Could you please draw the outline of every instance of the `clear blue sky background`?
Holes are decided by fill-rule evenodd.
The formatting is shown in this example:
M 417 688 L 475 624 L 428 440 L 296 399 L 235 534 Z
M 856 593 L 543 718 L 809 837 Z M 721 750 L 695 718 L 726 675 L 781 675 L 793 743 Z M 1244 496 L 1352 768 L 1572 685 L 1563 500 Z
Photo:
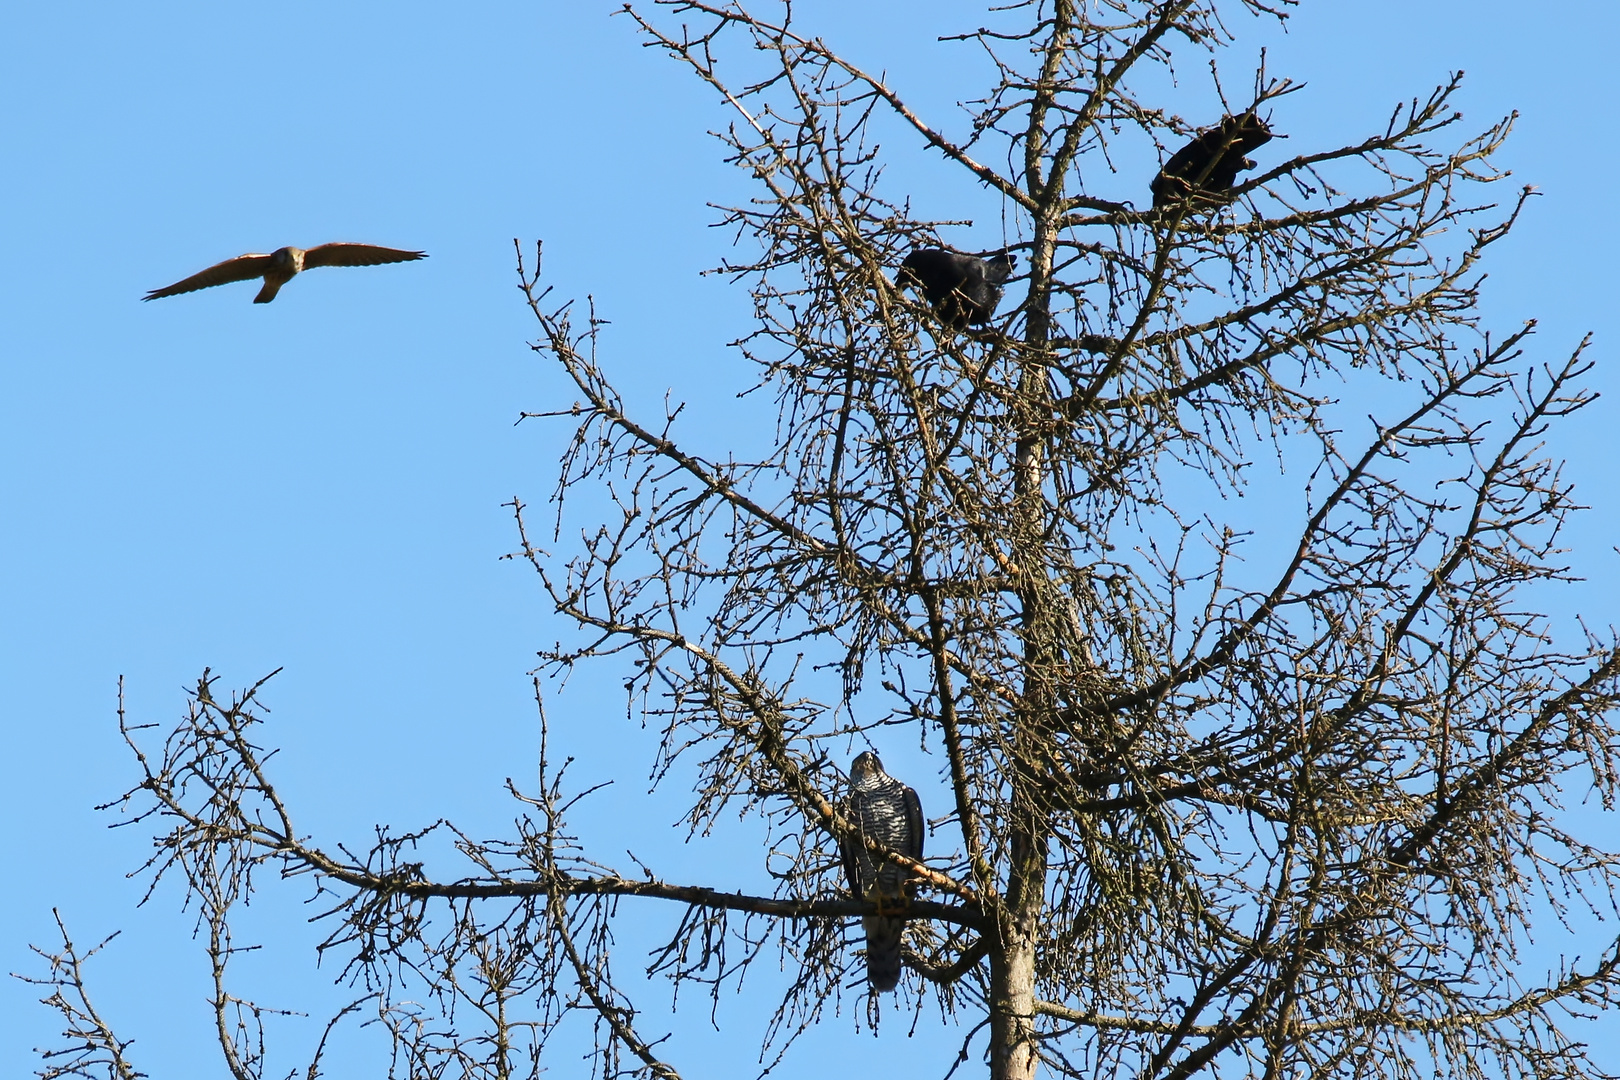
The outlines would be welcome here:
M 518 413 L 565 406 L 573 397 L 525 346 L 534 329 L 514 284 L 512 238 L 545 240 L 547 280 L 567 295 L 593 294 L 612 325 L 604 362 L 636 402 L 655 406 L 665 390 L 693 404 L 695 446 L 724 455 L 729 431 L 769 421 L 764 398 L 733 400 L 751 374 L 724 343 L 745 332 L 748 304 L 739 288 L 697 272 L 722 258 L 728 238 L 705 203 L 747 196 L 708 132 L 729 119 L 709 93 L 601 3 L 291 3 L 16 4 L 0 16 L 5 263 L 0 264 L 0 521 L 0 868 L 0 971 L 34 970 L 25 944 L 50 941 L 53 904 L 84 943 L 121 927 L 128 931 L 93 973 L 102 1008 L 137 1042 L 136 1063 L 155 1076 L 204 1075 L 203 961 L 170 889 L 134 913 L 139 887 L 123 878 L 148 850 L 138 830 L 109 831 L 93 805 L 119 795 L 134 777 L 114 728 L 118 676 L 135 720 L 169 724 L 205 664 L 235 688 L 283 666 L 268 693 L 283 789 L 321 842 L 366 844 L 373 822 L 408 828 L 447 815 L 476 836 L 505 835 L 513 812 L 502 779 L 532 780 L 538 734 L 528 677 L 536 649 L 561 635 L 526 568 L 497 558 L 517 544 L 506 500 L 545 501 L 562 429 L 512 424 Z M 1616 389 L 1614 111 L 1620 8 L 1602 3 L 1320 2 L 1305 5 L 1286 35 L 1268 34 L 1270 70 L 1310 84 L 1276 109 L 1289 153 L 1354 140 L 1458 67 L 1470 73 L 1461 101 L 1473 129 L 1516 107 L 1523 116 L 1502 161 L 1544 193 L 1494 259 L 1485 315 L 1505 331 L 1538 316 L 1549 361 L 1595 329 L 1598 388 Z M 593 836 L 721 887 L 760 870 L 750 853 L 680 850 L 675 799 L 643 797 L 653 742 L 628 720 L 613 679 L 581 676 L 548 704 L 585 777 L 621 777 L 590 824 Z M 918 4 L 818 0 L 800 5 L 802 22 L 952 125 L 954 100 L 976 96 L 949 68 L 961 51 L 932 37 L 983 22 L 971 4 L 933 3 L 927 26 L 906 17 Z M 1616 608 L 1613 446 L 1620 395 L 1612 393 L 1553 436 L 1590 511 L 1569 537 L 1589 582 L 1567 599 L 1604 627 Z M 240 252 L 353 239 L 431 252 L 421 264 L 312 273 L 262 307 L 244 284 L 142 305 L 141 294 Z M 253 928 L 278 950 L 244 965 L 244 983 L 281 1007 L 316 1005 L 334 971 L 310 972 L 304 884 L 276 887 Z M 688 1076 L 745 1074 L 758 1042 L 757 1012 L 741 1009 L 714 1034 L 702 1001 L 685 999 L 683 1016 L 649 1018 L 678 1030 L 669 1055 Z M 881 1051 L 943 1073 L 958 1044 L 888 1024 L 875 1042 L 846 1013 L 778 1076 L 823 1075 L 828 1061 Z M 57 1026 L 20 983 L 0 983 L 0 1074 L 21 1075 Z M 959 186 L 910 145 L 895 147 L 920 203 L 943 214 Z M 310 1027 L 291 1020 L 276 1036 L 301 1055 Z M 1256 55 L 1252 38 L 1229 58 L 1234 75 Z M 1606 1037 L 1606 1063 L 1620 1067 L 1620 1041 Z M 582 1073 L 583 1063 L 561 1056 L 556 1075 Z

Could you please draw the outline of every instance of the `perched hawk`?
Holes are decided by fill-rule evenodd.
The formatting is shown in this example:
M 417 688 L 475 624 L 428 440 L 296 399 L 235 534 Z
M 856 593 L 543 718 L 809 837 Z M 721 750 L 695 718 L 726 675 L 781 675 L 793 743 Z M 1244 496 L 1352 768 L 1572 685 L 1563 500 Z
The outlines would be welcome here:
M 893 991 L 901 974 L 901 941 L 906 919 L 886 914 L 886 910 L 903 911 L 909 899 L 908 873 L 887 859 L 880 866 L 870 849 L 858 842 L 846 841 L 841 852 L 852 893 L 878 905 L 881 914 L 863 917 L 869 983 L 874 991 Z M 918 795 L 912 788 L 885 773 L 877 755 L 868 751 L 857 756 L 852 763 L 845 814 L 861 833 L 883 847 L 916 860 L 923 857 L 924 824 Z
M 968 325 L 988 322 L 993 316 L 1002 296 L 1002 286 L 1014 269 L 1017 258 L 1005 250 L 987 259 L 938 249 L 918 249 L 908 255 L 901 265 L 900 278 L 902 284 L 911 283 L 917 285 L 943 322 L 954 329 L 961 329 Z
M 301 271 L 322 266 L 361 266 L 417 260 L 426 257 L 426 253 L 353 243 L 328 243 L 307 250 L 294 247 L 283 247 L 270 254 L 246 254 L 227 260 L 169 286 L 152 291 L 142 299 L 147 301 L 223 284 L 263 277 L 264 284 L 253 303 L 270 303 L 282 286 Z
M 1150 185 L 1155 209 L 1173 204 L 1197 191 L 1201 203 L 1218 204 L 1232 188 L 1239 172 L 1256 167 L 1245 155 L 1271 140 L 1273 136 L 1266 123 L 1250 112 L 1240 115 L 1224 117 L 1219 124 L 1201 133 L 1166 162 Z

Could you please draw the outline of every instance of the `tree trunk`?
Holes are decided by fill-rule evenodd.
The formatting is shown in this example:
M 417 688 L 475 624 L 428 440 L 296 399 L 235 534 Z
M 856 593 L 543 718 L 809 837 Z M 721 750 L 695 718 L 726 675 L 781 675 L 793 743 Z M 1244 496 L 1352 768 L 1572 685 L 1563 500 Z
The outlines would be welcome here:
M 1002 940 L 991 952 L 990 1080 L 1034 1080 L 1039 1059 L 1035 1028 L 1035 969 L 1039 919 L 1044 898 L 1046 845 L 1030 817 L 1014 839 L 1013 875 L 997 930 Z

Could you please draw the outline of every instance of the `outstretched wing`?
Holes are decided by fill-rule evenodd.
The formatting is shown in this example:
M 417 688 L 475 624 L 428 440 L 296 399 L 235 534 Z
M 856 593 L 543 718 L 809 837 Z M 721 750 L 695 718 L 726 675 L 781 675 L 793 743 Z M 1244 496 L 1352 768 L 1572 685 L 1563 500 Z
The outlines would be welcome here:
M 151 291 L 142 299 L 147 301 L 229 283 L 257 278 L 263 276 L 270 263 L 270 256 L 263 254 L 245 254 L 217 264 L 169 286 Z
M 370 245 L 340 242 L 324 244 L 307 250 L 304 255 L 304 269 L 326 266 L 365 266 L 416 260 L 427 257 L 425 252 L 404 250 Z

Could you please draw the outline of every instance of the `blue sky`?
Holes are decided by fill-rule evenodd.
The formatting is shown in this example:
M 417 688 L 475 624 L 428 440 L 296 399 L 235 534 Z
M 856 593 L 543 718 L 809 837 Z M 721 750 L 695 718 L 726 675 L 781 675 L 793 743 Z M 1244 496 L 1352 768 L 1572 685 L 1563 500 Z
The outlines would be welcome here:
M 138 1039 L 137 1062 L 156 1076 L 205 1040 L 200 957 L 171 890 L 135 913 L 143 838 L 92 810 L 132 781 L 114 722 L 119 675 L 136 720 L 168 724 L 204 665 L 236 687 L 283 667 L 268 693 L 285 789 L 315 835 L 364 843 L 373 822 L 408 827 L 447 815 L 479 837 L 505 834 L 512 812 L 502 780 L 533 776 L 537 730 L 528 674 L 537 649 L 561 635 L 527 569 L 498 557 L 517 546 L 508 500 L 541 504 L 551 491 L 561 428 L 513 424 L 519 412 L 566 406 L 566 388 L 526 347 L 534 327 L 515 287 L 513 239 L 544 240 L 547 280 L 564 295 L 592 296 L 612 324 L 605 362 L 635 404 L 688 400 L 698 447 L 724 454 L 728 432 L 770 422 L 764 399 L 734 399 L 751 374 L 725 343 L 746 332 L 747 297 L 723 279 L 699 277 L 730 242 L 707 203 L 747 196 L 709 132 L 729 119 L 697 81 L 638 40 L 612 3 L 293 3 L 270 5 L 14 5 L 0 19 L 4 213 L 0 297 L 5 392 L 0 395 L 0 709 L 11 750 L 0 759 L 1 970 L 31 970 L 26 943 L 49 941 L 53 904 L 84 941 L 127 929 L 95 974 L 104 1009 Z M 1542 192 L 1491 266 L 1484 315 L 1504 331 L 1541 318 L 1535 349 L 1555 361 L 1592 329 L 1601 401 L 1551 438 L 1590 511 L 1570 534 L 1571 561 L 1591 579 L 1568 600 L 1606 626 L 1615 607 L 1615 485 L 1607 435 L 1620 421 L 1613 354 L 1616 215 L 1609 185 L 1619 9 L 1589 3 L 1372 2 L 1307 4 L 1285 36 L 1267 35 L 1270 71 L 1309 83 L 1277 110 L 1293 151 L 1352 140 L 1462 67 L 1469 129 L 1518 108 L 1522 119 L 1501 160 Z M 907 6 L 824 0 L 799 7 L 804 23 L 938 116 L 978 88 L 958 85 L 936 33 L 979 25 L 972 4 L 934 4 L 928 26 L 912 25 Z M 609 678 L 582 677 L 547 699 L 552 720 L 595 774 L 625 777 L 591 826 L 619 848 L 675 815 L 671 801 L 642 797 L 652 752 Z M 424 263 L 310 274 L 263 307 L 242 284 L 142 305 L 142 294 L 239 252 L 351 239 L 431 252 Z M 255 974 L 289 1007 L 330 978 L 303 963 L 307 909 L 269 899 L 255 929 L 283 950 Z M 701 1006 L 689 1004 L 672 1057 L 690 1075 L 751 1061 L 758 1026 L 747 1019 L 716 1037 Z M 0 989 L 0 1060 L 13 1075 L 54 1021 L 9 979 Z M 896 174 L 916 181 L 918 205 L 947 214 L 955 189 L 912 146 Z M 858 1037 L 847 1015 L 816 1038 L 834 1056 Z M 919 1053 L 901 1024 L 878 1038 L 884 1053 Z M 671 866 L 702 865 L 670 831 Z M 920 1055 L 944 1070 L 955 1043 Z M 810 1056 L 777 1075 L 808 1075 Z

